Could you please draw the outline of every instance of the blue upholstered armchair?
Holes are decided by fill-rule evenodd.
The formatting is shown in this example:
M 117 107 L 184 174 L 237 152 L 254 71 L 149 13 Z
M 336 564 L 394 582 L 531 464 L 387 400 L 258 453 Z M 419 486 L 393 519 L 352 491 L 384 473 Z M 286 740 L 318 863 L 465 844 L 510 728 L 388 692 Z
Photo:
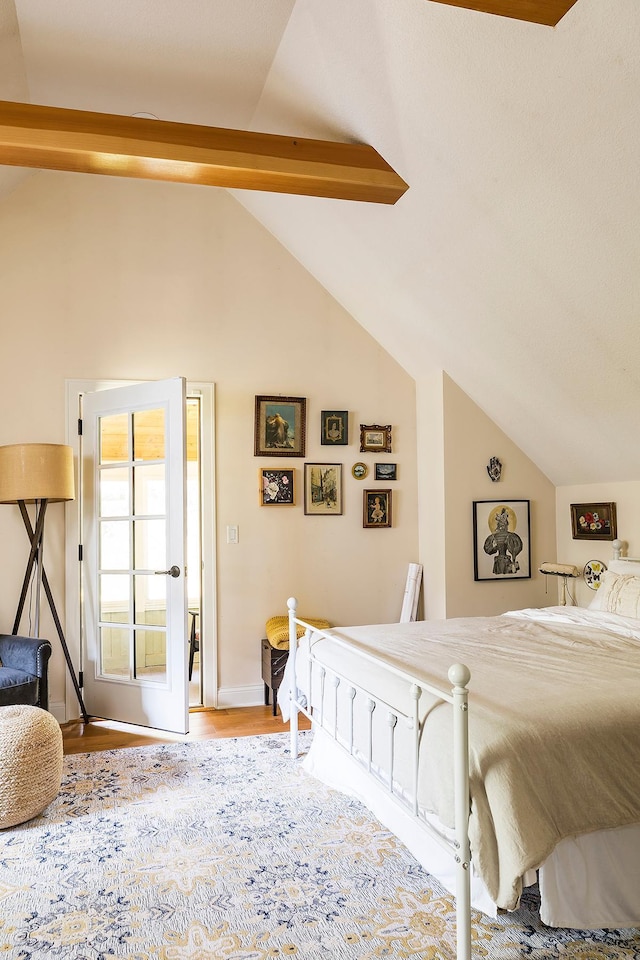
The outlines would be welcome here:
M 35 705 L 48 710 L 48 664 L 52 649 L 51 644 L 47 640 L 10 635 L 0 634 L 0 706 L 19 704 Z

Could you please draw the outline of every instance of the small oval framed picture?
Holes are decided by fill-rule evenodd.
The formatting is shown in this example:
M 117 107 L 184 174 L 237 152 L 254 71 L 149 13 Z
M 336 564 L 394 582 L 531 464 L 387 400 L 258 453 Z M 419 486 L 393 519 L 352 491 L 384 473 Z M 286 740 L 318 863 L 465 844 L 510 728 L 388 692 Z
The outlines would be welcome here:
M 368 474 L 369 470 L 368 466 L 362 462 L 358 462 L 353 465 L 352 470 L 352 476 L 356 479 L 360 480 L 365 478 Z
M 393 481 L 397 480 L 397 463 L 375 463 L 375 480 L 388 481 Z

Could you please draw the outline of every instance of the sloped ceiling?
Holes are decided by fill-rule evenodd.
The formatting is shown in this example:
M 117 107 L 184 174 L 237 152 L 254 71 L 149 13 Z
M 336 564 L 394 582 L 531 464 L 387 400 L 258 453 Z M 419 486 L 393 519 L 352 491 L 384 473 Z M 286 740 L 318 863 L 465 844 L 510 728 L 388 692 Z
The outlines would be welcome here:
M 235 195 L 416 379 L 441 366 L 557 484 L 640 479 L 640 447 L 635 441 L 636 412 L 640 406 L 640 6 L 636 0 L 578 0 L 554 28 L 421 0 L 187 0 L 111 0 L 107 5 L 77 0 L 0 0 L 0 98 L 119 114 L 149 113 L 166 120 L 372 144 L 411 186 L 394 207 L 239 191 Z M 0 168 L 0 192 L 11 188 L 20 172 Z

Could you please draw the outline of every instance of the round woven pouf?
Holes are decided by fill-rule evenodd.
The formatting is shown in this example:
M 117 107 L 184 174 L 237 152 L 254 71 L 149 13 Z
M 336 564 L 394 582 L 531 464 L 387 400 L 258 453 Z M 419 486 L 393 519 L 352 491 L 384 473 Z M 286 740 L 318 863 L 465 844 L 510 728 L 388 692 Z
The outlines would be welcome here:
M 0 829 L 20 824 L 40 814 L 58 795 L 61 783 L 63 755 L 62 736 L 59 724 L 49 712 L 34 706 L 22 705 L 0 707 Z

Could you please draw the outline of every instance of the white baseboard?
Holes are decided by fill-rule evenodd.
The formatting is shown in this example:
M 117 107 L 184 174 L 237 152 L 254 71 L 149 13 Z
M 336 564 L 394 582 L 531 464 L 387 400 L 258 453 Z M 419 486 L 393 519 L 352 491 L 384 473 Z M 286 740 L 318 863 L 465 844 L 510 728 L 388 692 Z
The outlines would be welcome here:
M 66 722 L 66 709 L 64 701 L 52 702 L 50 700 L 48 707 L 49 711 L 61 725 Z
M 228 688 L 221 688 L 218 691 L 217 704 L 217 709 L 226 708 L 255 706 L 264 705 L 264 684 L 251 686 Z
M 219 689 L 217 700 L 217 709 L 240 707 L 257 706 L 264 704 L 264 684 L 257 685 Z M 48 709 L 61 725 L 67 721 L 65 704 L 63 701 L 55 702 L 50 701 Z

